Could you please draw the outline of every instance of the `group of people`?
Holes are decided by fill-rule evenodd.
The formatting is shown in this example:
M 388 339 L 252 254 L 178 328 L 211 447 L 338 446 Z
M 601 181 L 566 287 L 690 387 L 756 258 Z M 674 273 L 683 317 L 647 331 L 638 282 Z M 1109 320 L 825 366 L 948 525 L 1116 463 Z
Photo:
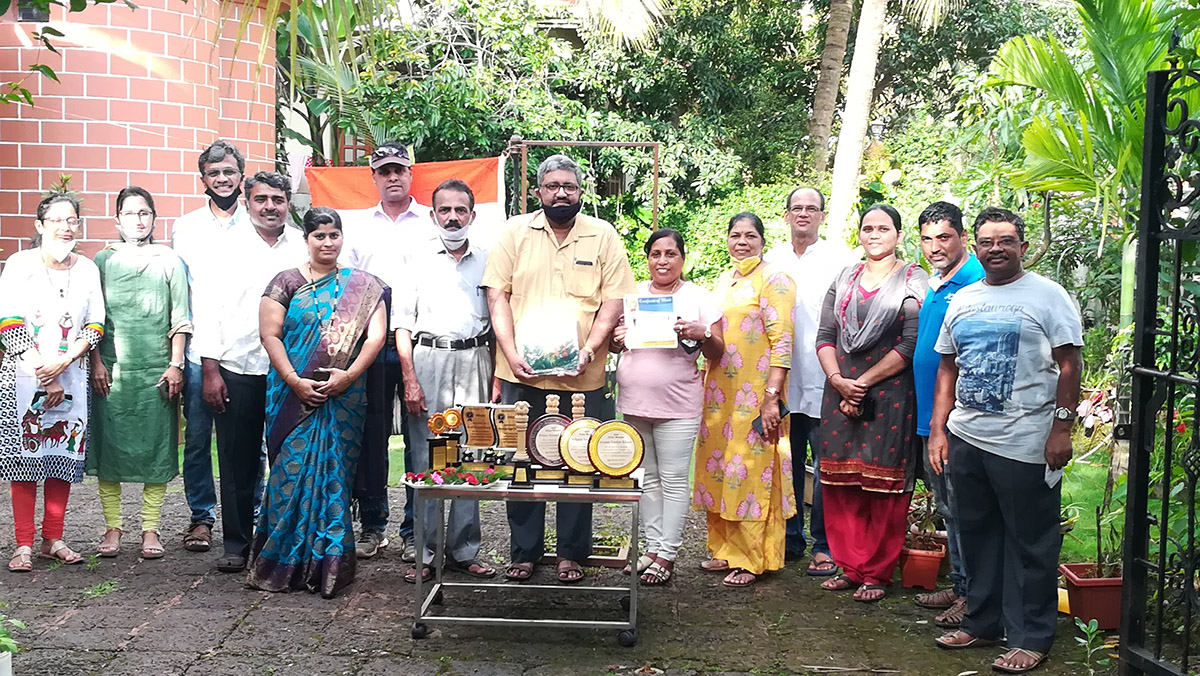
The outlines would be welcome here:
M 700 565 L 731 587 L 747 587 L 805 553 L 804 464 L 811 450 L 810 575 L 828 577 L 821 586 L 872 603 L 887 594 L 908 530 L 907 513 L 916 477 L 923 476 L 946 520 L 953 588 L 917 596 L 951 632 L 936 640 L 947 650 L 1008 642 L 995 667 L 1019 673 L 1040 664 L 1053 641 L 1058 533 L 1059 471 L 1071 456 L 1070 431 L 1078 398 L 1081 331 L 1078 310 L 1061 286 L 1023 268 L 1024 222 L 1014 212 L 989 206 L 974 219 L 972 255 L 959 208 L 935 202 L 917 219 L 923 253 L 934 275 L 898 256 L 902 217 L 887 204 L 864 209 L 857 229 L 861 254 L 820 237 L 825 197 L 815 188 L 795 188 L 784 200 L 790 240 L 766 252 L 764 222 L 751 211 L 732 216 L 727 229 L 731 267 L 710 291 L 683 279 L 688 246 L 679 232 L 659 228 L 646 240 L 647 281 L 637 284 L 621 238 L 611 224 L 581 212 L 583 171 L 566 155 L 549 156 L 537 169 L 538 211 L 511 218 L 490 249 L 473 237 L 474 193 L 456 178 L 438 185 L 427 208 L 412 199 L 412 162 L 404 145 L 384 142 L 369 157 L 380 204 L 363 210 L 310 209 L 298 229 L 290 225 L 290 181 L 275 172 L 244 177 L 245 160 L 234 145 L 217 140 L 197 160 L 208 203 L 176 221 L 171 248 L 156 243 L 154 197 L 136 186 L 120 191 L 114 207 L 120 238 L 90 260 L 75 252 L 81 205 L 70 195 L 51 195 L 38 204 L 34 247 L 11 255 L 0 277 L 0 479 L 11 481 L 17 546 L 8 569 L 28 572 L 34 564 L 36 484 L 42 483 L 45 503 L 38 556 L 76 564 L 83 558 L 61 539 L 68 492 L 86 473 L 97 476 L 106 529 L 97 554 L 118 556 L 122 540 L 121 484 L 142 483 L 141 556 L 164 556 L 158 525 L 166 483 L 179 474 L 177 397 L 187 422 L 182 471 L 191 517 L 183 548 L 207 552 L 212 545 L 217 500 L 210 453 L 214 428 L 220 474 L 221 572 L 246 572 L 248 586 L 269 590 L 305 589 L 331 597 L 353 580 L 356 562 L 388 546 L 387 443 L 394 431 L 403 434 L 407 470 L 428 470 L 431 414 L 462 403 L 527 401 L 532 419 L 544 413 L 547 395 L 585 394 L 585 415 L 605 420 L 621 414 L 645 439 L 642 514 L 647 553 L 625 570 L 650 586 L 671 581 L 689 507 L 706 513 L 708 559 Z M 676 348 L 629 349 L 622 307 L 627 294 L 674 296 Z M 545 550 L 545 502 L 508 501 L 511 552 L 504 577 L 527 581 Z M 491 578 L 498 572 L 481 558 L 478 502 L 453 501 L 447 523 L 445 566 L 466 575 Z M 592 546 L 590 504 L 559 503 L 557 507 L 557 580 L 578 583 Z M 541 376 L 525 360 L 528 339 L 560 323 L 578 336 L 579 359 L 573 374 Z M 399 531 L 407 581 L 432 576 L 433 550 L 414 552 L 411 491 Z M 616 355 L 616 402 L 605 395 L 609 353 Z

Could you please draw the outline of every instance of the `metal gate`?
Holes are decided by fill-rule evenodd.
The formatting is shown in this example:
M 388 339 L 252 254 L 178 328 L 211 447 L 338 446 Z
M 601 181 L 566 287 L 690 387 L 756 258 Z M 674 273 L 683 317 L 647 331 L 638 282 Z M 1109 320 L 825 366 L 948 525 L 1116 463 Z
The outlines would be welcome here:
M 1200 439 L 1196 401 L 1200 387 L 1198 359 L 1200 324 L 1200 104 L 1200 71 L 1166 70 L 1148 73 L 1143 159 L 1142 196 L 1139 226 L 1134 345 L 1132 357 L 1132 432 L 1127 490 L 1120 660 L 1121 675 L 1200 674 L 1200 566 L 1195 545 L 1197 482 L 1200 478 Z

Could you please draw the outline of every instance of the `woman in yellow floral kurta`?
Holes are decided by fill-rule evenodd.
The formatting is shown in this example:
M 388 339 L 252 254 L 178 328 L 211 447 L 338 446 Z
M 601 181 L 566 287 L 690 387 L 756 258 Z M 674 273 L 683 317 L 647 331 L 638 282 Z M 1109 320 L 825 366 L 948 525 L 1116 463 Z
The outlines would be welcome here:
M 726 350 L 719 362 L 708 366 L 705 378 L 704 411 L 694 475 L 693 508 L 707 512 L 708 548 L 713 558 L 701 565 L 707 571 L 729 571 L 722 583 L 735 587 L 751 586 L 762 573 L 784 567 L 785 521 L 796 513 L 787 419 L 779 413 L 780 392 L 785 392 L 793 339 L 794 284 L 786 274 L 761 261 L 764 228 L 760 219 L 748 211 L 731 218 L 727 241 L 735 268 L 720 277 L 715 292 L 722 308 Z M 754 429 L 753 421 L 762 415 L 762 435 Z

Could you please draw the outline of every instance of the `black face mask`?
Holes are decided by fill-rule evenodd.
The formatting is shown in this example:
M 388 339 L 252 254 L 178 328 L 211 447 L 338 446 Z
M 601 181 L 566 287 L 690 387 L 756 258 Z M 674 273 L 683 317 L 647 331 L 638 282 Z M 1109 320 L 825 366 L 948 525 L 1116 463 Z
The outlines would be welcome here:
M 229 196 L 220 196 L 211 189 L 206 190 L 205 193 L 220 210 L 228 212 L 234 206 L 241 195 L 241 189 L 239 185 Z
M 547 218 L 552 222 L 562 224 L 571 222 L 581 210 L 582 206 L 582 201 L 570 204 L 547 205 L 542 207 Z

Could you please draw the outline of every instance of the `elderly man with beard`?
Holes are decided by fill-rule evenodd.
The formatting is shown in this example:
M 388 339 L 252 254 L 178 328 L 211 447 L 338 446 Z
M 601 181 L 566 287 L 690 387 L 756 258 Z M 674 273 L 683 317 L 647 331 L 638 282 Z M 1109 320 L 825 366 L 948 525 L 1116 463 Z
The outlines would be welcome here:
M 201 181 L 208 199 L 205 205 L 176 219 L 172 229 L 172 246 L 186 267 L 193 322 L 203 322 L 202 316 L 209 306 L 209 291 L 216 288 L 227 271 L 223 264 L 225 251 L 218 243 L 223 235 L 241 228 L 248 228 L 248 214 L 240 199 L 245 160 L 238 148 L 225 140 L 217 140 L 199 155 L 198 164 Z M 183 408 L 186 424 L 182 470 L 185 496 L 191 511 L 191 520 L 183 545 L 187 551 L 207 552 L 210 548 L 217 499 L 211 457 L 213 418 L 203 399 L 203 375 L 198 354 L 193 340 L 188 342 L 184 372 Z
M 958 627 L 966 613 L 967 576 L 963 566 L 953 490 L 944 473 L 935 472 L 929 462 L 928 442 L 936 379 L 941 357 L 935 347 L 950 302 L 962 289 L 984 278 L 984 269 L 974 254 L 968 252 L 961 210 L 953 204 L 939 201 L 929 205 L 919 216 L 921 246 L 925 257 L 934 271 L 920 314 L 917 345 L 913 358 L 914 383 L 917 403 L 917 433 L 924 442 L 924 482 L 931 492 L 937 509 L 945 521 L 948 541 L 952 588 L 916 595 L 914 601 L 920 607 L 944 610 L 935 617 L 935 625 L 950 628 Z
M 1082 332 L 1080 316 L 1069 294 L 1057 283 L 1023 269 L 1022 259 L 1028 247 L 1022 218 L 1007 210 L 989 206 L 980 213 L 974 224 L 975 249 L 984 266 L 985 280 L 958 291 L 949 305 L 935 348 L 942 356 L 937 378 L 928 445 L 929 463 L 936 474 L 947 470 L 955 497 L 962 557 L 969 574 L 967 612 L 958 629 L 935 640 L 942 649 L 957 649 L 994 645 L 1004 638 L 1008 649 L 991 664 L 996 671 L 1021 674 L 1041 665 L 1052 645 L 1056 627 L 1061 471 L 1072 456 L 1071 435 L 1080 388 Z
M 431 216 L 438 236 L 412 244 L 402 272 L 403 278 L 394 295 L 393 324 L 403 374 L 406 435 L 411 442 L 413 463 L 409 471 L 422 472 L 429 470 L 429 416 L 458 403 L 500 401 L 500 382 L 495 378 L 490 315 L 481 285 L 489 253 L 469 239 L 469 229 L 475 218 L 473 193 L 467 184 L 455 178 L 441 183 L 432 194 L 433 210 Z M 481 543 L 479 502 L 454 500 L 451 504 L 447 526 L 445 568 L 488 579 L 496 574 L 490 565 L 477 559 Z M 425 544 L 421 565 L 406 572 L 405 580 L 414 583 L 418 572 L 427 580 L 434 555 L 438 502 L 431 500 L 425 502 Z
M 219 312 L 207 312 L 196 318 L 193 341 L 202 363 L 204 400 L 214 415 L 218 455 L 224 555 L 216 563 L 221 572 L 239 572 L 244 569 L 253 529 L 253 502 L 258 487 L 265 419 L 266 377 L 270 364 L 259 335 L 259 306 L 264 290 L 279 271 L 304 264 L 308 252 L 298 229 L 286 225 L 290 219 L 290 180 L 277 173 L 259 172 L 244 181 L 250 227 L 234 230 L 217 242 L 224 259 L 224 275 L 210 280 L 210 299 Z
M 575 392 L 585 394 L 585 416 L 603 419 L 615 412 L 605 397 L 605 367 L 609 338 L 622 312 L 624 295 L 636 292 L 632 271 L 621 238 L 611 223 L 581 214 L 582 171 L 577 163 L 563 155 L 553 155 L 542 162 L 537 171 L 537 193 L 542 209 L 510 219 L 489 258 L 483 281 L 499 349 L 505 358 L 497 360 L 496 374 L 502 381 L 503 402 L 525 401 L 531 404 L 530 419 L 544 414 L 546 394 L 555 394 L 567 402 Z M 528 581 L 544 551 L 545 502 L 506 502 L 511 535 L 511 560 L 505 576 L 514 581 Z M 592 551 L 591 504 L 561 503 L 557 504 L 558 581 L 573 584 L 583 579 L 582 563 Z M 549 332 L 575 335 L 579 346 L 579 360 L 572 375 L 537 375 L 523 357 L 525 343 Z

